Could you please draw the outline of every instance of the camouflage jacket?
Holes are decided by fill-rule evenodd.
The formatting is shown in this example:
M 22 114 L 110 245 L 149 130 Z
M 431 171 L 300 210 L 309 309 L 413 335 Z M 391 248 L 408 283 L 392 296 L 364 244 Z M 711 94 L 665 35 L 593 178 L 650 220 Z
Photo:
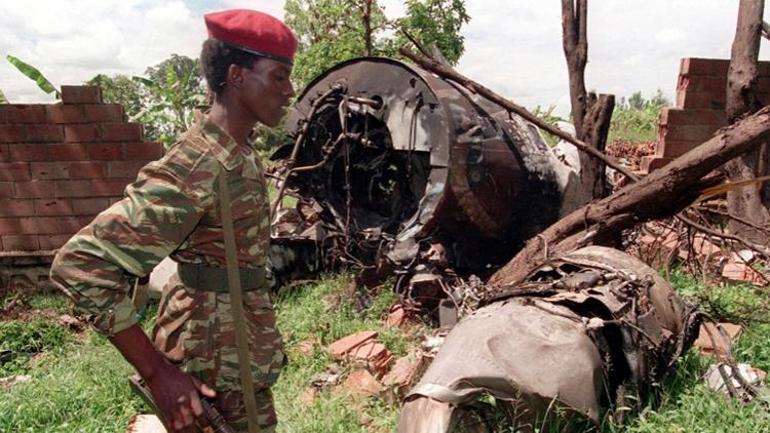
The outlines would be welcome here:
M 88 315 L 97 330 L 110 336 L 136 324 L 136 312 L 128 294 L 135 278 L 147 275 L 168 254 L 179 263 L 199 263 L 225 267 L 225 254 L 217 191 L 218 176 L 227 176 L 240 267 L 251 268 L 265 266 L 269 242 L 269 207 L 263 168 L 252 149 L 239 145 L 205 116 L 160 158 L 142 168 L 135 182 L 126 188 L 124 198 L 101 213 L 67 242 L 58 252 L 51 269 L 51 279 L 73 299 L 77 310 Z

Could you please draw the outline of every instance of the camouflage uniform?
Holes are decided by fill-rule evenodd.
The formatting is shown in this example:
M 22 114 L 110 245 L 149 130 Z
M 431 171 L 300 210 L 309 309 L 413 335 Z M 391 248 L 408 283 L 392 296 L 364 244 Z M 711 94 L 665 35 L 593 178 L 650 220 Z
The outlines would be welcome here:
M 269 212 L 263 168 L 251 149 L 238 145 L 224 132 L 204 117 L 171 148 L 163 158 L 144 166 L 135 182 L 126 188 L 126 197 L 103 212 L 77 234 L 59 251 L 51 270 L 52 279 L 75 301 L 76 308 L 89 315 L 95 328 L 103 334 L 112 335 L 136 324 L 136 312 L 128 294 L 135 278 L 146 275 L 168 254 L 179 263 L 192 263 L 224 268 L 226 263 L 217 191 L 217 176 L 226 176 L 232 202 L 231 206 L 240 268 L 256 268 L 265 267 L 269 241 Z M 218 406 L 233 425 L 244 432 L 247 428 L 240 383 L 235 337 L 228 293 L 207 291 L 185 286 L 176 274 L 164 288 L 153 338 L 156 347 L 171 360 L 182 364 L 184 368 L 218 391 Z M 252 290 L 244 286 L 244 304 L 261 427 L 263 432 L 273 431 L 276 421 L 269 386 L 274 383 L 285 361 L 281 338 L 276 328 L 274 309 L 266 289 Z

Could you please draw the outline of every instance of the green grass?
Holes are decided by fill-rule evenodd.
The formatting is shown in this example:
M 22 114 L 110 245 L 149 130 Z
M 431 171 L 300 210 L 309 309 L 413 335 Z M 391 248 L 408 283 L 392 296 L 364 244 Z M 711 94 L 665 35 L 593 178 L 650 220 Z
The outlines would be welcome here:
M 385 431 L 394 431 L 397 418 L 397 406 L 388 404 L 382 398 L 376 397 L 365 399 L 357 398 L 330 390 L 324 390 L 311 406 L 306 406 L 299 400 L 309 385 L 309 379 L 321 372 L 333 361 L 324 348 L 338 339 L 355 332 L 365 330 L 380 330 L 378 338 L 397 356 L 405 355 L 409 346 L 409 338 L 402 330 L 382 328 L 382 321 L 395 298 L 391 291 L 384 290 L 363 313 L 356 312 L 350 299 L 339 299 L 335 294 L 349 284 L 349 279 L 344 276 L 324 278 L 321 282 L 295 289 L 281 298 L 277 304 L 279 328 L 283 330 L 290 361 L 274 388 L 279 419 L 278 432 L 313 432 L 338 433 Z M 299 343 L 308 339 L 317 339 L 319 343 L 311 355 L 301 355 L 296 348 Z M 362 416 L 369 424 L 362 427 Z
M 0 323 L 0 352 L 4 352 L 2 364 L 0 364 L 0 377 L 23 374 L 29 370 L 29 360 L 35 355 L 43 353 L 58 353 L 72 338 L 71 334 L 65 329 L 57 324 L 37 319 L 29 322 L 14 320 Z
M 306 405 L 300 400 L 311 379 L 333 362 L 325 350 L 328 344 L 353 332 L 370 329 L 380 331 L 379 339 L 397 356 L 405 355 L 417 342 L 401 330 L 382 328 L 382 320 L 396 297 L 387 289 L 372 299 L 367 309 L 359 311 L 345 289 L 351 281 L 347 275 L 326 276 L 320 281 L 293 288 L 282 294 L 276 303 L 279 325 L 283 333 L 290 361 L 274 388 L 280 433 L 320 432 L 324 433 L 395 432 L 398 415 L 398 404 L 382 397 L 355 397 L 332 388 L 322 391 L 311 405 Z M 137 397 L 131 394 L 125 381 L 132 369 L 104 338 L 90 331 L 85 337 L 47 345 L 48 354 L 26 367 L 25 372 L 33 377 L 31 381 L 0 393 L 0 432 L 124 432 L 130 415 L 148 411 Z M 770 415 L 759 403 L 744 405 L 708 390 L 702 381 L 702 376 L 711 361 L 692 350 L 679 363 L 679 367 L 663 386 L 657 402 L 647 404 L 630 416 L 621 427 L 606 420 L 598 431 L 603 433 L 770 432 Z M 761 307 L 766 300 L 761 291 L 747 286 L 733 285 L 705 288 L 683 273 L 676 271 L 672 275 L 672 282 L 684 296 L 696 300 L 707 301 L 711 308 L 728 320 L 732 315 Z M 749 321 L 734 349 L 736 358 L 766 371 L 770 370 L 770 325 Z M 298 350 L 298 344 L 309 339 L 319 341 L 312 353 L 305 355 Z M 60 300 L 42 299 L 29 303 L 58 308 Z M 147 329 L 151 326 L 155 310 L 150 308 L 144 324 Z M 19 326 L 5 322 L 0 329 L 14 329 Z M 14 341 L 31 340 L 15 337 Z M 508 431 L 502 424 L 499 431 Z

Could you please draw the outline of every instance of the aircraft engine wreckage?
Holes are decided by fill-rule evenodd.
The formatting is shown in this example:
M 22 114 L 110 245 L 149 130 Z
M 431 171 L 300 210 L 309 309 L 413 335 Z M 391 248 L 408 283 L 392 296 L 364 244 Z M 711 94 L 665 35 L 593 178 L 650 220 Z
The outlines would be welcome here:
M 647 265 L 625 253 L 605 247 L 591 246 L 573 252 L 533 272 L 524 283 L 509 291 L 504 299 L 492 300 L 463 319 L 454 327 L 420 381 L 409 393 L 402 408 L 399 426 L 399 433 L 444 433 L 470 422 L 465 407 L 483 395 L 493 396 L 515 431 L 533 431 L 555 422 L 564 428 L 570 420 L 579 422 L 586 418 L 599 424 L 601 403 L 613 402 L 622 408 L 647 395 L 673 368 L 676 361 L 692 344 L 700 324 L 700 315 L 689 305 L 680 300 L 666 281 Z
M 455 269 L 481 272 L 505 263 L 524 242 L 558 219 L 559 215 L 576 207 L 568 183 L 576 178 L 575 171 L 557 159 L 534 126 L 461 86 L 439 78 L 415 66 L 384 58 L 361 58 L 342 63 L 322 74 L 303 91 L 287 120 L 287 129 L 292 138 L 303 137 L 294 153 L 296 161 L 289 157 L 291 144 L 278 151 L 273 158 L 289 158 L 297 167 L 287 181 L 288 187 L 313 204 L 299 205 L 299 214 L 283 209 L 273 229 L 279 240 L 309 238 L 322 242 L 333 238 L 341 241 L 340 261 L 371 265 L 379 258 L 385 258 L 396 267 L 408 267 L 427 254 Z
M 534 272 L 520 285 L 506 288 L 505 295 L 490 295 L 477 275 L 486 276 L 512 258 L 525 241 L 588 200 L 578 188 L 579 168 L 554 153 L 533 125 L 466 88 L 414 66 L 389 59 L 363 58 L 341 63 L 314 80 L 301 94 L 287 121 L 287 131 L 296 141 L 279 149 L 273 157 L 284 162 L 278 174 L 298 201 L 295 209 L 284 208 L 274 214 L 271 260 L 277 277 L 286 279 L 300 267 L 304 272 L 351 264 L 374 274 L 376 282 L 396 274 L 396 292 L 432 313 L 454 304 L 454 314 L 464 316 L 449 334 L 424 376 L 404 400 L 399 432 L 445 432 L 462 426 L 480 396 L 490 396 L 521 431 L 532 431 L 558 412 L 565 419 L 599 421 L 600 409 L 630 396 L 643 397 L 668 373 L 693 340 L 701 316 L 676 296 L 669 284 L 643 263 L 619 251 L 602 247 L 587 247 L 557 259 Z

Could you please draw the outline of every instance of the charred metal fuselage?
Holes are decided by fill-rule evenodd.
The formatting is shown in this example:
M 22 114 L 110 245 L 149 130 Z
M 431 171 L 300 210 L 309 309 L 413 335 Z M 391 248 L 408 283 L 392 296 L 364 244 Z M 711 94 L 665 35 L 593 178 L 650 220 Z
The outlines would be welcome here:
M 411 65 L 385 58 L 361 58 L 342 63 L 325 72 L 306 88 L 288 117 L 287 130 L 295 137 L 305 131 L 306 136 L 297 157 L 296 165 L 315 168 L 295 173 L 287 182 L 304 197 L 311 197 L 323 206 L 326 217 L 357 238 L 354 243 L 358 251 L 376 249 L 398 265 L 413 261 L 425 241 L 442 243 L 452 267 L 478 270 L 501 264 L 508 260 L 524 241 L 555 221 L 559 215 L 562 197 L 555 169 L 558 162 L 531 124 L 464 88 Z M 322 101 L 317 100 L 336 86 L 338 90 Z

